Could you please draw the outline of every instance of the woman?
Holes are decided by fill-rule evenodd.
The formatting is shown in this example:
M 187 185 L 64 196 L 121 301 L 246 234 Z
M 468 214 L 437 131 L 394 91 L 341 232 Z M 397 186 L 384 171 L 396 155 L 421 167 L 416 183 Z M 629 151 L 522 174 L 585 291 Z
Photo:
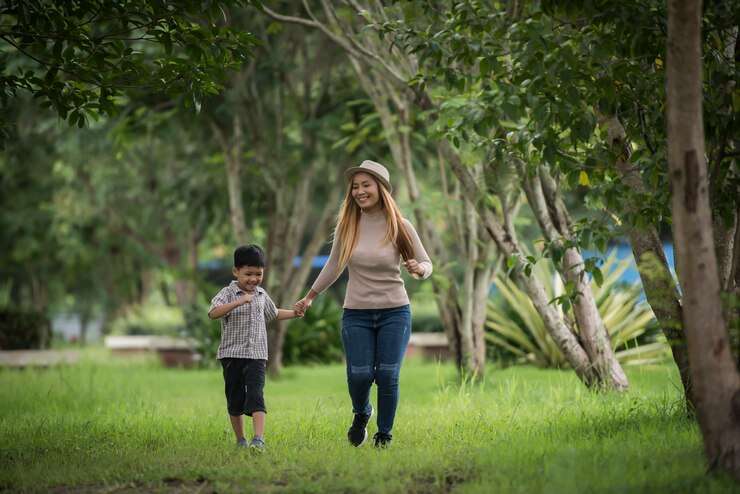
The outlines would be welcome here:
M 345 173 L 349 183 L 347 193 L 339 214 L 329 259 L 306 296 L 295 304 L 296 311 L 302 313 L 309 309 L 314 298 L 333 284 L 347 266 L 349 273 L 342 320 L 342 339 L 346 357 L 348 386 L 355 418 L 347 433 L 350 443 L 355 446 L 363 445 L 367 437 L 367 424 L 373 412 L 369 399 L 371 384 L 375 381 L 378 388 L 378 431 L 373 438 L 375 447 L 388 447 L 392 439 L 391 433 L 399 396 L 399 371 L 411 331 L 411 315 L 409 301 L 400 272 L 401 263 L 414 278 L 426 279 L 432 274 L 432 264 L 412 224 L 401 216 L 399 209 L 391 195 L 392 190 L 387 169 L 381 164 L 367 160 L 358 167 L 349 168 Z

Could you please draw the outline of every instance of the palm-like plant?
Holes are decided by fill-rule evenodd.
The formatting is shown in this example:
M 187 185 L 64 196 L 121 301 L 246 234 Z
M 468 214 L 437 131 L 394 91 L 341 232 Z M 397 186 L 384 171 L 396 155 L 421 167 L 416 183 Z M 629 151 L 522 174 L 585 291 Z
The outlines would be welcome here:
M 668 355 L 669 347 L 662 335 L 650 339 L 649 332 L 654 316 L 649 306 L 639 299 L 640 289 L 638 283 L 628 287 L 618 285 L 620 276 L 629 266 L 629 260 L 617 262 L 616 254 L 612 251 L 601 269 L 605 275 L 600 287 L 592 280 L 592 288 L 599 312 L 608 332 L 617 357 L 622 364 L 635 365 L 661 361 Z M 509 352 L 521 361 L 544 367 L 567 367 L 567 361 L 545 328 L 544 323 L 527 296 L 504 274 L 500 274 L 495 282 L 501 296 L 501 304 L 489 301 L 486 326 L 486 337 L 488 342 Z M 560 277 L 556 275 L 548 262 L 538 262 L 530 275 L 540 277 L 551 299 L 561 296 L 565 291 Z M 571 328 L 578 332 L 570 307 L 564 314 Z M 562 306 L 558 305 L 558 310 L 563 311 Z

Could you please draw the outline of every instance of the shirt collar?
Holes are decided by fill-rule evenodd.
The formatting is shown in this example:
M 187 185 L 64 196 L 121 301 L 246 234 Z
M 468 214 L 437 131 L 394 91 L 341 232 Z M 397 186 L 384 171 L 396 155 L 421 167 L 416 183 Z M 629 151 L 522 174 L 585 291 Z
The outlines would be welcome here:
M 237 281 L 236 280 L 232 280 L 229 286 L 232 291 L 236 294 L 240 293 L 245 293 L 238 285 Z M 258 293 L 263 293 L 266 291 L 260 286 L 256 286 L 255 288 L 255 292 Z

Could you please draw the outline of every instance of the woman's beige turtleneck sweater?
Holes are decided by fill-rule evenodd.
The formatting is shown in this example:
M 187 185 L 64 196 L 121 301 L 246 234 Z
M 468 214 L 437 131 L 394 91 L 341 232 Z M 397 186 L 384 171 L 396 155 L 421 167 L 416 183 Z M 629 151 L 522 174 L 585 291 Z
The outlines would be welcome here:
M 399 250 L 391 243 L 384 241 L 386 233 L 386 218 L 383 209 L 370 213 L 362 213 L 359 224 L 359 236 L 357 245 L 348 263 L 349 278 L 343 308 L 356 309 L 376 309 L 391 308 L 406 305 L 409 301 L 401 275 L 401 258 Z M 341 273 L 338 263 L 340 252 L 335 239 L 328 260 L 312 286 L 313 291 L 321 293 L 334 283 Z M 423 271 L 422 279 L 428 278 L 432 272 L 432 264 L 424 248 L 414 227 L 407 219 L 402 220 L 413 242 L 414 259 L 418 262 Z

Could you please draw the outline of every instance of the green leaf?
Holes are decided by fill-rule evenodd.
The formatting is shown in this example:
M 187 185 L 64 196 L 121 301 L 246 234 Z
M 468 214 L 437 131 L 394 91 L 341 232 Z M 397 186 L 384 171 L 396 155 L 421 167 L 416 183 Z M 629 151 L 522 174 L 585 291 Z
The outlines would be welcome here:
M 603 280 L 603 275 L 600 269 L 595 267 L 591 273 L 595 282 L 599 287 L 602 286 L 604 279 Z

